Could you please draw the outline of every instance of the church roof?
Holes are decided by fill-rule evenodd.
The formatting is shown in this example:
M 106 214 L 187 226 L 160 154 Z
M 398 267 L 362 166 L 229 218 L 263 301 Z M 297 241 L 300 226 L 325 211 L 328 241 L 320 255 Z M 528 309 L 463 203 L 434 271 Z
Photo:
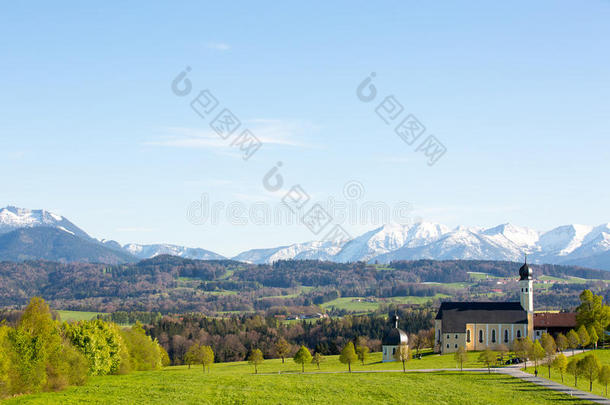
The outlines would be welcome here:
M 508 324 L 520 324 L 527 323 L 527 312 L 524 310 L 519 302 L 442 302 L 436 318 L 438 320 L 442 320 L 442 332 L 457 333 L 464 333 L 466 329 L 466 324 L 473 323 Z

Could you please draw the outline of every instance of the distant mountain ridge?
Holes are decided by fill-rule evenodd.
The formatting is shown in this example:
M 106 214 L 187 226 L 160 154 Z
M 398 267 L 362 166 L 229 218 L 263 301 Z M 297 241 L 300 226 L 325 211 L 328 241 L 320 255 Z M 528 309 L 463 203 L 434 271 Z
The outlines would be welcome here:
M 0 235 L 0 261 L 9 261 L 44 260 L 58 262 L 73 262 L 96 263 L 115 264 L 135 262 L 139 259 L 127 253 L 110 249 L 95 241 L 84 239 L 64 230 L 51 227 L 29 227 L 20 229 Z
M 50 227 L 60 229 L 83 239 L 92 239 L 87 233 L 62 216 L 50 212 L 45 210 L 33 210 L 20 208 L 12 206 L 8 206 L 0 210 L 0 234 L 8 233 L 18 229 L 40 227 Z
M 157 244 L 147 245 L 133 244 L 133 243 L 122 246 L 122 248 L 139 259 L 146 259 L 162 255 L 168 255 L 181 257 L 190 259 L 205 260 L 219 260 L 226 259 L 225 257 L 207 250 L 199 248 L 190 248 L 168 244 Z M 117 242 L 111 241 L 115 243 L 119 246 Z
M 335 254 L 328 254 L 328 244 L 323 252 L 319 256 L 325 259 L 338 262 L 363 261 L 385 263 L 398 260 L 416 260 L 420 259 L 443 260 L 496 260 L 519 261 L 527 254 L 530 261 L 537 263 L 564 264 L 587 266 L 606 270 L 610 269 L 610 224 L 602 224 L 598 226 L 574 225 L 564 225 L 546 232 L 541 232 L 525 227 L 521 227 L 510 224 L 503 224 L 487 229 L 458 227 L 453 229 L 441 224 L 423 222 L 408 225 L 388 224 L 367 232 L 339 246 L 334 246 Z M 240 253 L 233 259 L 257 263 L 270 263 L 280 259 L 299 258 L 300 252 L 293 256 L 289 254 L 294 248 L 308 244 L 296 244 L 277 248 L 252 250 Z M 317 253 L 315 249 L 309 249 L 308 254 L 315 258 Z M 278 252 L 283 252 L 282 257 L 278 257 Z
M 425 259 L 440 260 L 496 260 L 521 261 L 526 253 L 530 262 L 541 263 L 577 265 L 610 270 L 610 223 L 593 226 L 575 224 L 560 226 L 549 231 L 543 232 L 506 223 L 486 229 L 458 227 L 453 229 L 444 225 L 428 222 L 409 224 L 386 224 L 340 244 L 324 241 L 312 241 L 262 249 L 254 249 L 242 252 L 231 259 L 256 264 L 275 262 L 279 260 L 323 260 L 339 262 L 350 262 L 361 261 L 387 263 L 392 261 Z M 210 260 L 223 260 L 224 256 L 205 249 L 167 244 L 155 244 L 145 245 L 133 243 L 123 245 L 111 240 L 97 240 L 65 218 L 44 210 L 31 210 L 14 207 L 0 208 L 0 260 L 40 259 L 62 261 L 100 261 L 110 263 L 130 262 L 162 255 L 172 255 L 189 259 Z M 54 229 L 64 233 L 51 233 L 48 229 Z M 38 233 L 32 230 L 47 228 Z

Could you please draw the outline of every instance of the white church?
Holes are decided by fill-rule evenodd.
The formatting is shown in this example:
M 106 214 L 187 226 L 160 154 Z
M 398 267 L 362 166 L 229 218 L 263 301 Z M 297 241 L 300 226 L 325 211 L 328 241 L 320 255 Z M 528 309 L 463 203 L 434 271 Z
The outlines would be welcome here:
M 435 328 L 435 342 L 434 351 L 438 353 L 453 353 L 461 346 L 470 351 L 478 351 L 488 349 L 497 350 L 501 344 L 510 347 L 514 340 L 524 337 L 529 337 L 533 340 L 539 339 L 546 332 L 555 336 L 559 333 L 566 333 L 571 329 L 576 328 L 576 313 L 545 312 L 534 314 L 532 269 L 526 261 L 519 270 L 520 302 L 442 302 L 434 322 Z M 394 355 L 399 345 L 409 343 L 408 334 L 398 327 L 398 318 L 395 314 L 392 318 L 393 328 L 382 339 L 383 362 L 395 361 Z
M 443 302 L 435 319 L 435 352 L 446 353 L 455 352 L 461 345 L 467 350 L 475 350 L 496 349 L 501 345 L 510 346 L 515 339 L 528 336 L 534 340 L 533 280 L 531 267 L 525 262 L 519 271 L 520 302 Z

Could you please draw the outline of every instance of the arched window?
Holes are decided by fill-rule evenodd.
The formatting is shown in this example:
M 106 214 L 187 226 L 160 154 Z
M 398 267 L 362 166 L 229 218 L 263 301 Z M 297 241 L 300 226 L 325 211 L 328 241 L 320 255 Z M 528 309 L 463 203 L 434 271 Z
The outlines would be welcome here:
M 504 335 L 504 342 L 507 343 L 509 338 L 508 330 L 506 328 Z
M 479 332 L 479 342 L 482 343 L 483 341 L 483 332 L 481 329 Z
M 392 351 L 393 356 L 395 353 L 396 348 L 393 348 Z
M 521 338 L 521 331 L 519 330 L 517 330 L 517 338 Z
M 496 341 L 496 333 L 495 329 L 492 329 L 492 343 L 495 343 Z
M 438 342 L 436 343 L 440 343 L 441 337 L 441 332 L 439 329 L 437 334 L 438 338 Z
M 468 328 L 467 333 L 466 339 L 467 343 L 470 343 L 471 339 L 471 333 L 469 329 Z

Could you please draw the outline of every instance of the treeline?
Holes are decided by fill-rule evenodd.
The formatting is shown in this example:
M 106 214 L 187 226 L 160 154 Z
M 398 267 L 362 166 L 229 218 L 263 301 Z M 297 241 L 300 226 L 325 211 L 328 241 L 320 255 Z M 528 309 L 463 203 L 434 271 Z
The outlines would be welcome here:
M 6 324 L 0 325 L 0 398 L 20 394 L 59 390 L 69 385 L 83 385 L 90 375 L 123 374 L 135 370 L 154 370 L 169 362 L 166 351 L 147 335 L 139 324 L 131 328 L 121 329 L 115 324 L 99 320 L 62 324 L 54 319 L 48 305 L 40 298 L 33 298 L 13 327 Z
M 109 314 L 98 314 L 97 318 L 108 322 L 112 322 L 123 325 L 139 323 L 144 324 L 152 324 L 163 316 L 160 312 L 153 312 L 135 311 L 131 312 L 123 311 L 117 311 Z
M 389 267 L 410 272 L 414 272 L 421 275 L 420 281 L 439 282 L 443 283 L 468 281 L 470 276 L 467 272 L 479 272 L 488 274 L 499 277 L 516 277 L 520 265 L 514 262 L 504 261 L 482 260 L 417 260 L 415 261 L 394 261 L 390 263 Z M 588 279 L 593 279 L 610 280 L 610 273 L 606 271 L 585 268 L 577 266 L 571 266 L 547 264 L 537 264 L 533 266 L 535 270 L 535 278 L 544 275 L 559 277 L 573 276 Z
M 261 350 L 265 358 L 275 358 L 280 357 L 277 351 L 276 344 L 279 339 L 284 339 L 290 344 L 291 353 L 301 346 L 305 346 L 325 355 L 339 354 L 346 342 L 354 341 L 358 338 L 365 338 L 371 351 L 380 351 L 382 335 L 389 331 L 392 326 L 387 322 L 387 317 L 394 314 L 394 310 L 386 316 L 348 316 L 336 319 L 321 319 L 313 321 L 286 323 L 273 316 L 249 315 L 233 316 L 229 318 L 218 318 L 195 314 L 165 316 L 153 324 L 145 327 L 148 334 L 157 340 L 166 349 L 173 364 L 185 364 L 186 355 L 190 347 L 195 344 L 210 346 L 219 362 L 245 360 L 248 354 L 255 348 Z M 397 313 L 401 320 L 400 327 L 410 334 L 416 334 L 422 330 L 427 330 L 432 327 L 436 311 L 430 307 L 397 309 Z

